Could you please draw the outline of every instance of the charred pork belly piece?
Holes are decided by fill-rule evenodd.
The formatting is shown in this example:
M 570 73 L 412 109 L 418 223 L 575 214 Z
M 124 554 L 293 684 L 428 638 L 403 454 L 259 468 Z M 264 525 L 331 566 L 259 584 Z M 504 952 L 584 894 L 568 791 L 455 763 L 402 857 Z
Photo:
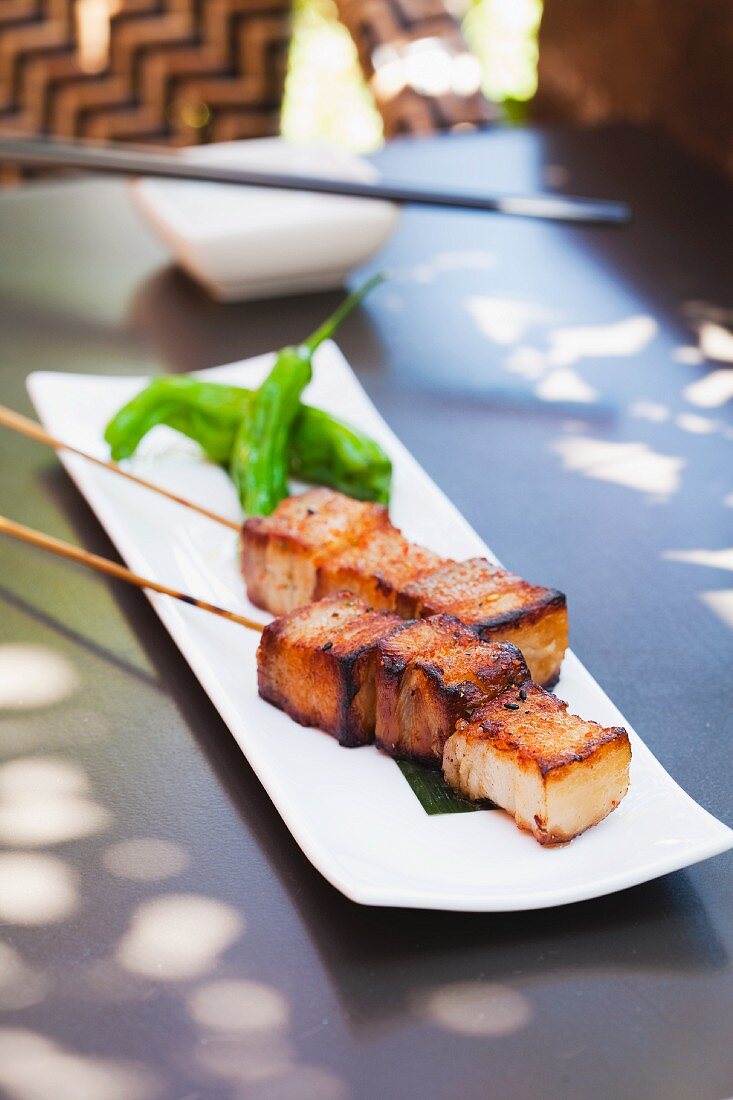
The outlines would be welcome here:
M 404 623 L 395 615 L 370 609 L 364 602 L 348 594 L 339 594 L 297 609 L 275 620 L 265 628 L 257 653 L 259 693 L 264 699 L 278 707 L 300 724 L 318 727 L 336 737 L 342 745 L 353 746 L 373 742 L 375 728 L 377 643 L 393 630 L 404 627 Z
M 528 679 L 529 675 L 524 659 L 516 646 L 504 643 L 485 643 L 452 616 L 439 616 L 407 624 L 403 629 L 395 631 L 378 644 L 379 660 L 376 670 L 376 741 L 379 747 L 393 755 L 440 766 L 445 742 L 455 729 L 457 720 L 464 719 L 483 702 Z
M 330 489 L 318 488 L 283 501 L 269 517 L 252 517 L 244 523 L 242 564 L 249 598 L 258 606 L 279 615 L 319 597 L 345 589 L 366 600 L 371 607 L 396 611 L 404 620 L 448 613 L 460 619 L 486 641 L 511 642 L 522 650 L 534 681 L 548 687 L 556 683 L 568 641 L 566 597 L 558 591 L 532 585 L 481 557 L 462 562 L 447 561 L 431 551 L 406 540 L 390 522 L 385 506 L 356 501 Z
M 317 569 L 316 598 L 338 591 L 347 590 L 360 597 L 376 608 L 394 611 L 401 591 L 410 583 L 448 563 L 436 553 L 410 542 L 396 528 L 386 527 L 373 531 L 360 541 L 325 558 Z
M 318 565 L 326 558 L 382 529 L 392 530 L 387 510 L 383 505 L 360 502 L 327 488 L 317 488 L 282 501 L 271 515 L 251 517 L 243 524 L 242 545 L 242 567 L 249 598 L 256 605 L 275 614 L 283 614 L 314 599 Z
M 558 591 L 532 585 L 481 557 L 461 562 L 451 562 L 409 583 L 398 595 L 396 610 L 404 618 L 415 618 L 444 613 L 456 616 L 486 641 L 508 641 L 520 648 L 528 664 L 531 676 L 537 683 L 550 687 L 556 683 L 568 641 L 568 621 L 565 595 Z
M 444 775 L 449 784 L 462 795 L 472 800 L 489 799 L 510 813 L 520 827 L 530 831 L 542 845 L 564 844 L 603 819 L 619 804 L 628 790 L 631 750 L 628 735 L 622 727 L 606 728 L 568 713 L 567 704 L 535 684 L 528 683 L 480 706 L 469 721 L 459 722 L 455 733 L 446 742 L 443 760 Z

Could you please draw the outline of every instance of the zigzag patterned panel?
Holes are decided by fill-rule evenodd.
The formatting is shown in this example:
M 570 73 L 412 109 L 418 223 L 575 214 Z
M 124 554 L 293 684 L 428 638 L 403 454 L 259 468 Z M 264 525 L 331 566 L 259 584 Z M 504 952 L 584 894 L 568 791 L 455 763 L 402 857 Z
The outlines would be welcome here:
M 4 0 L 0 7 L 0 129 L 85 137 L 158 142 L 179 145 L 277 133 L 290 35 L 290 6 L 287 0 Z

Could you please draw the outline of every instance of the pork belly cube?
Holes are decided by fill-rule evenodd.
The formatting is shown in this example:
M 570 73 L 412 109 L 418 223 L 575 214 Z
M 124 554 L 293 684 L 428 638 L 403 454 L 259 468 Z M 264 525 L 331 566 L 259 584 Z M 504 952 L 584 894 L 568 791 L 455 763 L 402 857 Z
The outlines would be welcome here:
M 372 532 L 360 542 L 349 546 L 323 560 L 317 569 L 316 598 L 338 591 L 347 590 L 360 597 L 373 607 L 391 611 L 395 610 L 399 594 L 407 584 L 445 564 L 445 560 L 435 553 L 409 541 L 394 527 L 386 527 Z
M 282 501 L 270 515 L 250 517 L 243 525 L 242 544 L 242 568 L 249 598 L 255 605 L 276 614 L 283 614 L 314 599 L 318 563 L 325 557 L 381 528 L 391 528 L 387 510 L 383 505 L 360 502 L 326 488 L 317 488 Z
M 625 728 L 606 728 L 568 713 L 567 704 L 535 684 L 527 683 L 479 707 L 469 722 L 459 722 L 455 733 L 446 742 L 443 759 L 444 778 L 458 793 L 472 800 L 488 799 L 510 813 L 522 829 L 529 830 L 542 845 L 564 844 L 603 819 L 621 802 L 628 789 L 631 748 Z
M 372 742 L 374 736 L 376 703 L 375 690 L 376 647 L 380 639 L 404 624 L 396 615 L 372 610 L 362 601 L 347 594 L 339 594 L 295 610 L 275 620 L 265 628 L 257 653 L 259 694 L 266 700 L 284 711 L 299 724 L 318 727 L 337 737 L 342 745 L 353 746 Z
M 457 563 L 450 563 L 409 583 L 398 597 L 396 609 L 402 617 L 413 618 L 444 613 L 454 615 L 488 641 L 508 641 L 522 650 L 533 680 L 546 687 L 553 687 L 559 677 L 561 664 L 568 644 L 568 625 L 566 599 L 562 592 L 532 585 L 481 557 Z
M 481 703 L 528 679 L 527 667 L 519 650 L 509 643 L 485 643 L 453 617 L 440 616 L 414 622 L 391 634 L 380 642 L 376 684 L 377 706 L 375 742 L 390 754 L 440 766 L 445 741 L 454 732 L 457 720 L 464 719 Z

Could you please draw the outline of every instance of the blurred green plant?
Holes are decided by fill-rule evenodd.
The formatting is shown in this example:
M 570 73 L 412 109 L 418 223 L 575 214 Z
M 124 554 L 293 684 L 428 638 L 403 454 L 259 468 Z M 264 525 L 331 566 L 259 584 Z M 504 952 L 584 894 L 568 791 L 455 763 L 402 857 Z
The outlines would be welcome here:
M 356 152 L 369 152 L 381 145 L 383 133 L 382 121 L 360 69 L 356 49 L 348 31 L 338 20 L 336 7 L 332 0 L 294 0 L 293 33 L 283 107 L 281 128 L 284 136 L 291 140 L 302 143 L 324 142 Z
M 288 139 L 303 143 L 324 142 L 357 152 L 368 152 L 377 148 L 383 139 L 382 122 L 371 93 L 362 76 L 355 47 L 348 32 L 339 21 L 334 0 L 294 0 L 294 24 L 282 118 L 282 132 Z M 462 25 L 468 45 L 481 61 L 484 73 L 483 90 L 488 98 L 504 105 L 507 120 L 521 119 L 525 103 L 535 94 L 537 82 L 537 36 L 542 10 L 542 0 L 472 0 Z
M 484 73 L 483 91 L 490 100 L 507 105 L 509 117 L 513 114 L 512 105 L 530 100 L 536 92 L 538 51 L 537 38 L 542 11 L 542 0 L 473 0 L 471 7 L 463 21 L 462 28 L 468 45 L 481 61 Z

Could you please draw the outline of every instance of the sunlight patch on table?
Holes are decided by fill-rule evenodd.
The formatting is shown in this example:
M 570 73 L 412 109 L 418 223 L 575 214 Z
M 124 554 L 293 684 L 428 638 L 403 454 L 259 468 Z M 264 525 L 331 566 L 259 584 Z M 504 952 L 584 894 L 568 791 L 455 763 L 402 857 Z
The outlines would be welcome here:
M 206 984 L 193 991 L 188 998 L 189 1013 L 198 1024 L 220 1031 L 246 1034 L 282 1029 L 287 1025 L 289 1017 L 289 1006 L 287 1000 L 278 990 L 261 982 L 246 980 L 223 980 Z
M 73 666 L 65 656 L 45 646 L 15 643 L 0 644 L 0 709 L 20 710 L 50 706 L 67 698 L 79 687 L 79 678 Z
M 640 354 L 658 332 L 658 324 L 651 316 L 639 315 L 612 324 L 596 326 L 580 326 L 564 327 L 549 331 L 548 336 L 549 341 L 548 364 L 557 367 L 569 367 L 586 358 L 611 357 L 627 357 Z
M 13 924 L 28 926 L 41 926 L 57 923 L 66 919 L 76 911 L 79 905 L 78 874 L 56 856 L 38 853 L 0 852 L 0 920 Z
M 130 972 L 165 981 L 175 981 L 199 977 L 209 972 L 217 963 L 221 954 L 243 934 L 245 926 L 243 918 L 233 907 L 221 901 L 198 895 L 180 894 L 155 898 L 140 905 L 134 915 L 129 928 L 120 941 L 116 953 L 117 962 Z
M 562 458 L 564 468 L 590 478 L 611 482 L 645 493 L 667 498 L 674 494 L 680 487 L 680 474 L 686 465 L 686 459 L 656 453 L 644 443 L 603 441 L 587 437 L 576 436 L 559 440 L 553 444 L 552 450 Z
M 122 1100 L 154 1100 L 161 1092 L 158 1081 L 149 1070 L 129 1063 L 77 1053 L 35 1032 L 19 1028 L 0 1028 L 0 1083 L 10 1100 Z
M 143 882 L 159 881 L 173 877 L 183 872 L 189 866 L 189 857 L 185 850 L 179 845 L 164 839 L 149 837 L 134 837 L 117 843 L 109 847 L 102 857 L 107 870 L 116 877 Z
M 629 357 L 640 353 L 658 332 L 658 326 L 654 319 L 645 315 L 634 316 L 608 325 L 546 328 L 553 316 L 546 308 L 522 300 L 497 297 L 472 297 L 467 300 L 466 308 L 479 331 L 494 343 L 513 348 L 502 365 L 506 371 L 539 383 L 535 390 L 536 395 L 545 401 L 570 401 L 590 403 L 598 397 L 597 392 L 572 368 L 582 360 L 609 357 Z M 546 345 L 544 349 L 521 342 L 529 331 L 542 326 L 542 338 Z
M 76 764 L 63 758 L 50 756 L 29 756 L 13 760 L 0 767 L 0 798 L 19 799 L 30 797 L 54 797 L 83 795 L 89 791 L 89 780 L 83 768 Z
M 733 589 L 726 590 L 717 590 L 700 593 L 698 598 L 727 626 L 733 630 Z
M 733 333 L 719 324 L 709 321 L 705 321 L 700 324 L 699 335 L 699 342 L 702 355 L 707 359 L 724 362 L 733 363 Z
M 43 847 L 47 845 L 58 844 L 100 833 L 109 827 L 112 817 L 105 808 L 90 800 L 74 796 L 52 797 L 46 796 L 0 805 L 0 842 L 15 847 Z
M 733 571 L 733 547 L 717 550 L 696 549 L 688 550 L 669 550 L 662 553 L 663 559 L 689 563 L 717 569 Z
M 597 391 L 589 385 L 574 371 L 568 368 L 551 371 L 535 388 L 535 394 L 543 400 L 550 402 L 566 402 L 591 403 L 599 396 Z
M 37 847 L 65 842 L 99 833 L 109 826 L 111 819 L 110 813 L 84 793 L 89 786 L 84 770 L 67 761 L 50 757 L 26 757 L 9 762 L 0 768 L 0 842 L 10 846 Z
M 718 427 L 717 422 L 706 417 L 690 413 L 682 413 L 677 416 L 675 421 L 678 427 L 689 433 L 702 435 L 714 433 Z
M 683 391 L 684 398 L 691 404 L 699 408 L 719 408 L 733 397 L 733 370 L 725 369 L 720 369 L 712 371 L 702 378 L 686 387 Z
M 700 365 L 704 360 L 703 355 L 699 348 L 694 346 L 679 346 L 673 353 L 673 359 L 677 362 L 689 365 Z
M 641 400 L 633 403 L 629 408 L 629 415 L 635 418 L 645 420 L 654 423 L 661 423 L 669 419 L 670 415 L 670 411 L 668 407 L 662 404 L 650 401 Z
M 509 346 L 521 340 L 529 329 L 553 320 L 553 314 L 548 308 L 533 302 L 514 298 L 482 296 L 474 296 L 467 299 L 465 307 L 480 333 L 499 345 Z
M 503 366 L 509 372 L 528 379 L 534 380 L 541 378 L 546 369 L 545 355 L 537 349 L 529 345 L 518 344 L 504 361 Z
M 733 323 L 733 309 L 723 307 L 704 301 L 689 301 L 682 304 L 682 312 L 691 326 L 697 331 L 699 357 L 711 360 L 733 363 L 733 332 L 730 327 Z
M 446 984 L 423 993 L 415 1000 L 415 1009 L 422 1018 L 446 1030 L 473 1037 L 500 1037 L 522 1030 L 529 1022 L 532 1016 L 532 1006 L 524 995 L 505 985 L 479 980 Z

